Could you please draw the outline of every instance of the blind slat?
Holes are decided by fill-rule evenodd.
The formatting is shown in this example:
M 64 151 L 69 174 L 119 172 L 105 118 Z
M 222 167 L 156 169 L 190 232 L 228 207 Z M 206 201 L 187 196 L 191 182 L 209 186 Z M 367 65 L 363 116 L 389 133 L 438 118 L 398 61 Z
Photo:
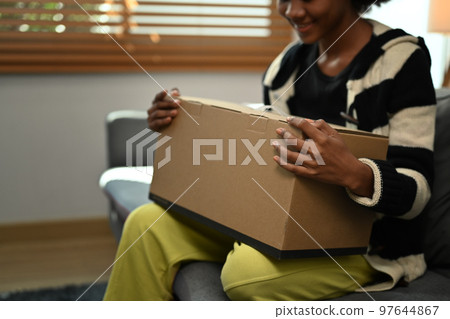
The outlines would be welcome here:
M 66 53 L 71 55 L 81 53 L 94 51 L 94 54 L 112 54 L 115 50 L 121 54 L 124 52 L 116 45 L 111 43 L 82 45 L 78 44 L 66 44 L 63 46 L 56 44 L 44 44 L 40 43 L 26 44 L 20 43 L 18 44 L 9 44 L 2 47 L 4 54 L 26 54 L 33 53 L 34 55 L 39 54 L 57 53 L 62 54 Z M 142 54 L 167 54 L 173 51 L 181 48 L 185 54 L 200 54 L 203 50 L 208 50 L 211 55 L 223 54 L 232 55 L 258 54 L 263 55 L 268 54 L 272 55 L 278 53 L 277 49 L 263 46 L 248 48 L 241 46 L 231 48 L 228 46 L 204 46 L 200 47 L 167 45 L 163 46 L 134 45 L 128 45 L 126 49 L 131 52 L 136 52 Z
M 128 72 L 142 72 L 142 69 L 138 66 L 134 64 L 124 65 L 116 65 L 112 69 L 110 65 L 54 65 L 50 64 L 18 65 L 6 65 L 2 66 L 0 63 L 0 72 L 5 73 L 85 73 L 100 72 L 105 73 Z M 259 72 L 261 71 L 261 66 L 257 65 L 247 65 L 233 64 L 229 65 L 219 64 L 208 65 L 210 64 L 193 65 L 153 64 L 149 66 L 144 65 L 143 68 L 149 72 L 193 72 L 209 72 L 213 70 L 224 72 L 232 72 L 246 70 L 246 71 Z
M 0 4 L 4 3 L 11 4 L 15 4 L 19 3 L 28 4 L 32 3 L 35 4 L 37 3 L 42 5 L 50 3 L 58 3 L 70 5 L 77 5 L 75 1 L 73 0 L 19 0 L 21 1 L 13 0 L 0 0 Z M 87 4 L 106 4 L 104 3 L 113 4 L 124 4 L 125 0 L 77 0 L 78 3 L 82 5 Z
M 98 41 L 104 41 L 113 43 L 109 35 L 105 34 L 86 34 L 68 33 L 54 34 L 42 32 L 20 32 L 0 32 L 0 41 L 31 41 L 35 40 L 42 41 L 75 41 L 81 43 L 83 39 L 85 43 L 90 43 Z M 224 37 L 219 39 L 216 37 L 210 37 L 206 36 L 201 38 L 193 36 L 179 37 L 180 36 L 168 35 L 161 39 L 161 42 L 186 43 L 190 44 L 194 43 L 207 45 L 209 43 L 213 43 L 215 42 L 219 44 L 225 41 L 233 42 L 237 45 L 241 43 L 247 46 L 252 46 L 256 43 L 266 44 L 270 46 L 283 45 L 288 43 L 291 39 L 290 33 L 264 39 L 258 38 L 237 39 L 234 37 Z M 111 36 L 120 42 L 135 42 L 150 41 L 149 35 L 132 35 L 130 34 L 125 37 L 124 36 L 111 34 Z
M 48 21 L 42 20 L 38 21 L 30 20 L 20 20 L 2 19 L 1 21 L 11 26 L 29 25 L 38 26 L 55 26 L 60 25 L 69 26 L 77 26 L 81 27 L 86 26 L 98 26 L 97 23 L 93 22 L 83 21 L 78 22 L 70 21 Z M 123 25 L 123 23 L 117 22 L 110 22 L 112 23 L 104 24 L 100 24 L 103 26 L 119 26 Z
M 1 60 L 7 63 L 35 63 L 52 61 L 52 64 L 65 63 L 74 63 L 83 62 L 109 64 L 112 63 L 134 63 L 125 55 L 110 55 L 106 56 L 102 55 L 96 55 L 85 53 L 74 56 L 68 55 L 54 54 L 50 54 L 41 55 L 37 54 L 30 56 L 26 54 L 22 55 L 14 54 L 4 54 Z M 164 56 L 155 54 L 151 55 L 144 55 L 136 54 L 132 57 L 139 62 L 146 63 L 154 63 L 156 59 L 173 63 L 183 63 L 187 61 L 192 61 L 192 63 L 215 63 L 216 59 L 220 59 L 221 63 L 226 63 L 231 61 L 243 63 L 258 63 L 258 61 L 266 61 L 267 57 L 261 56 L 237 55 L 235 56 L 225 55 L 221 54 L 221 55 L 202 57 L 197 55 L 169 56 Z
M 269 5 L 257 4 L 248 4 L 244 2 L 234 2 L 232 3 L 224 1 L 223 3 L 208 3 L 203 1 L 191 2 L 171 2 L 162 0 L 160 1 L 130 1 L 130 3 L 134 2 L 140 5 L 166 5 L 177 6 L 181 5 L 186 6 L 207 6 L 230 7 L 267 7 L 276 8 L 276 1 L 272 1 Z M 18 2 L 26 4 L 39 2 L 40 4 L 53 3 L 59 3 L 69 5 L 77 5 L 76 3 L 77 1 L 80 5 L 93 4 L 116 4 L 121 5 L 126 4 L 127 0 L 77 0 L 76 2 L 73 0 L 19 0 L 21 1 L 13 0 L 0 0 L 0 4 L 3 3 L 16 3 Z
M 89 15 L 98 15 L 107 14 L 112 16 L 119 15 L 123 15 L 123 10 L 121 11 L 108 10 L 108 11 L 93 10 L 89 10 L 83 11 L 79 7 L 75 8 L 62 10 L 53 9 L 37 8 L 22 8 L 24 9 L 16 8 L 1 8 L 1 14 L 17 14 L 21 15 L 26 14 L 53 14 L 62 13 L 65 15 L 86 15 L 86 11 Z
M 123 48 L 147 68 L 162 70 L 213 70 L 224 69 L 225 64 L 228 70 L 264 70 L 270 62 L 291 40 L 290 26 L 276 13 L 276 1 L 221 1 L 214 3 L 190 1 L 186 2 L 176 1 L 77 0 L 89 14 L 87 14 L 72 0 L 37 1 L 33 0 L 10 1 L 0 0 L 0 72 L 41 72 L 47 68 L 53 72 L 73 70 L 111 71 L 118 70 L 139 71 L 131 58 L 124 53 Z

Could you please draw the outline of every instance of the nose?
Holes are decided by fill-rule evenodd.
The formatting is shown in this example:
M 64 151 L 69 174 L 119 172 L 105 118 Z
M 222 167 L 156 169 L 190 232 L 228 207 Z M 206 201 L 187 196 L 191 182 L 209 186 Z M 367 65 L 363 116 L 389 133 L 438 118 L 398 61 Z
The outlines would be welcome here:
M 287 6 L 285 13 L 286 17 L 292 20 L 293 19 L 301 18 L 305 15 L 306 11 L 304 7 L 303 2 L 302 0 L 290 0 L 292 1 L 288 1 Z

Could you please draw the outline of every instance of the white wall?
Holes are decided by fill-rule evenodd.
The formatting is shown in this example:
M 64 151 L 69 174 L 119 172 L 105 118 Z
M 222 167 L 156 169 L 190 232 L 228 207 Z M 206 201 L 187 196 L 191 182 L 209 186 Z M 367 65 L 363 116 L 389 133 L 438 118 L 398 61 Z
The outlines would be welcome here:
M 429 0 L 391 0 L 393 1 L 381 5 L 380 7 L 374 6 L 371 11 L 366 16 L 376 20 L 393 28 L 400 28 L 413 35 L 423 37 L 429 49 L 432 59 L 432 64 L 431 71 L 435 87 L 441 87 L 443 80 L 445 67 L 449 61 L 450 53 L 446 48 L 447 38 L 441 34 L 429 33 L 427 29 L 428 23 Z
M 106 167 L 106 156 L 104 119 L 108 112 L 120 109 L 147 109 L 159 87 L 143 73 L 139 74 L 69 75 L 0 75 L 0 223 L 7 223 L 80 218 L 106 216 L 107 208 L 107 201 L 98 187 L 98 180 L 101 173 Z M 224 99 L 232 101 L 261 102 L 260 73 L 202 73 L 198 74 L 182 73 L 165 73 L 163 74 L 152 74 L 161 85 L 168 88 L 177 86 L 187 95 Z

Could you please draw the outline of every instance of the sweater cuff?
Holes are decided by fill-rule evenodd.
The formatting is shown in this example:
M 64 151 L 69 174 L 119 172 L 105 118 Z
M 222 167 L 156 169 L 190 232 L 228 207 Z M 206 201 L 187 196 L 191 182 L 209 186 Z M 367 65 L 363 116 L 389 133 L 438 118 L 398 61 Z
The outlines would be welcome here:
M 347 193 L 352 200 L 361 205 L 368 207 L 372 207 L 376 206 L 379 202 L 381 197 L 382 191 L 382 182 L 381 173 L 379 168 L 375 162 L 369 159 L 365 158 L 361 158 L 358 160 L 367 165 L 371 168 L 374 178 L 374 182 L 373 186 L 374 192 L 372 197 L 364 197 L 356 195 L 347 188 L 346 189 Z

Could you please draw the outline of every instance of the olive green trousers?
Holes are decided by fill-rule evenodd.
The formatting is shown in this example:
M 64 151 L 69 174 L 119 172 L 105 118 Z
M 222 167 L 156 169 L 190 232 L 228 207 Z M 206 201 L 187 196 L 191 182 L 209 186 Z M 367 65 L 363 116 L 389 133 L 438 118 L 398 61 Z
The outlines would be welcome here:
M 224 263 L 221 278 L 224 290 L 231 300 L 319 300 L 335 298 L 348 293 L 377 279 L 379 273 L 371 267 L 362 255 L 331 257 L 309 258 L 279 260 L 263 254 L 249 246 L 238 242 L 214 230 L 180 215 L 167 211 L 155 204 L 149 204 L 140 207 L 131 213 L 125 224 L 115 261 L 104 298 L 106 300 L 173 300 L 172 288 L 173 282 L 180 265 L 193 261 L 207 261 Z

